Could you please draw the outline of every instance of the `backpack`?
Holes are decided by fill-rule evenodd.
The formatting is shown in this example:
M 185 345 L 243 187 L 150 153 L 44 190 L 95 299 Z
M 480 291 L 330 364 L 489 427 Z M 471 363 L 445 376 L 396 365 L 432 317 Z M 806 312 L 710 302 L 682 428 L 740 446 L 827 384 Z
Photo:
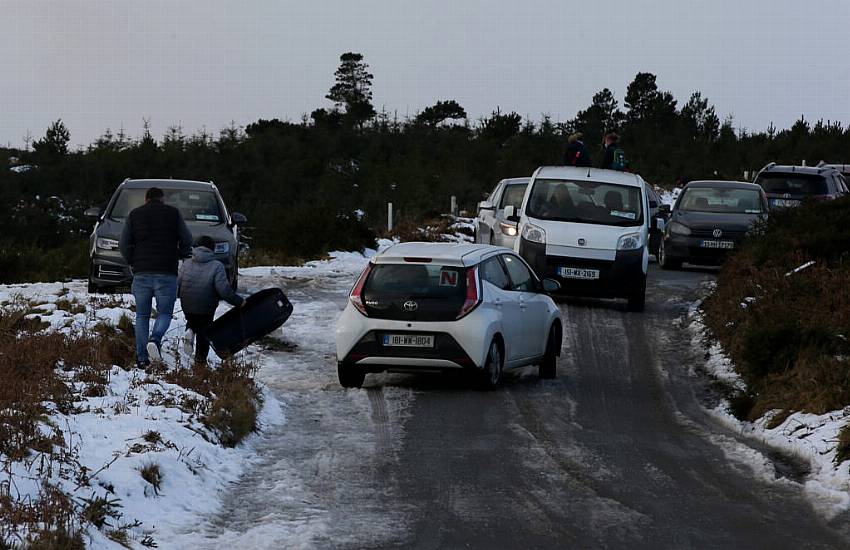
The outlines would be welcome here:
M 628 168 L 628 163 L 626 159 L 624 150 L 622 148 L 616 147 L 613 152 L 613 159 L 610 168 L 613 170 L 624 171 Z

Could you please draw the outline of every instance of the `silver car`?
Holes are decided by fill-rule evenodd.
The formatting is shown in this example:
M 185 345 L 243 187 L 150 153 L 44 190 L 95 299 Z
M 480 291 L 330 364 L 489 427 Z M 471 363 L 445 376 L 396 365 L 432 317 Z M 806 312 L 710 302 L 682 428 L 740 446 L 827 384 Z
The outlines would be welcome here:
M 505 207 L 511 205 L 518 211 L 522 203 L 528 183 L 530 178 L 511 178 L 500 181 L 485 201 L 480 202 L 478 206 L 478 215 L 475 220 L 475 242 L 513 248 L 517 232 L 516 222 L 509 221 L 504 214 Z
M 103 210 L 95 207 L 86 210 L 85 215 L 97 219 L 90 240 L 90 261 L 88 289 L 91 293 L 111 290 L 116 287 L 129 285 L 132 281 L 132 274 L 119 252 L 119 240 L 127 217 L 131 210 L 143 204 L 146 190 L 151 187 L 158 187 L 164 191 L 164 202 L 179 209 L 194 240 L 208 234 L 215 242 L 215 253 L 217 258 L 224 263 L 231 284 L 236 288 L 238 279 L 239 227 L 247 222 L 245 216 L 236 212 L 229 213 L 214 183 L 183 180 L 160 180 L 156 179 L 134 180 L 128 179 L 120 184 Z

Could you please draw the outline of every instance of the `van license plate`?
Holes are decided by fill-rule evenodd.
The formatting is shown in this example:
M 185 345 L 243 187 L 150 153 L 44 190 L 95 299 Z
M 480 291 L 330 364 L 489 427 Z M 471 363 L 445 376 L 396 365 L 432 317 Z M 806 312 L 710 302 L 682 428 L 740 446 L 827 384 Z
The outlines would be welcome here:
M 560 267 L 557 273 L 563 278 L 586 280 L 598 280 L 600 276 L 600 271 L 597 269 L 590 269 L 566 267 Z
M 734 249 L 734 241 L 719 241 L 705 240 L 701 242 L 701 247 L 705 248 L 716 249 Z
M 413 347 L 430 348 L 434 347 L 434 335 L 414 335 L 392 334 L 383 334 L 383 345 L 393 347 Z

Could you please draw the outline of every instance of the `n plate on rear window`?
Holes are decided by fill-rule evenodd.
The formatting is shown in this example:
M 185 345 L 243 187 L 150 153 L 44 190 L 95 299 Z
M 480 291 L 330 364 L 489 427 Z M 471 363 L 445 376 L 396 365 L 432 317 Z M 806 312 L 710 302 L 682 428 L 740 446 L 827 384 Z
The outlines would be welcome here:
M 420 335 L 398 334 L 383 334 L 383 345 L 393 347 L 418 347 L 429 348 L 434 347 L 434 335 Z

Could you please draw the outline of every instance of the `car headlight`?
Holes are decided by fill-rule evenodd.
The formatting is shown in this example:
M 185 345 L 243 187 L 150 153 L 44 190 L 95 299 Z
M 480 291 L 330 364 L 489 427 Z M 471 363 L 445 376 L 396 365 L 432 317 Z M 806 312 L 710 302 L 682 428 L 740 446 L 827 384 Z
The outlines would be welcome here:
M 505 235 L 513 237 L 517 235 L 517 228 L 515 224 L 509 224 L 500 222 L 500 226 L 501 232 Z
M 636 250 L 643 246 L 643 241 L 642 237 L 640 233 L 631 233 L 623 235 L 619 238 L 617 246 L 617 250 Z
M 670 232 L 675 234 L 682 235 L 686 235 L 686 236 L 691 234 L 691 229 L 683 224 L 679 222 L 673 221 L 669 225 Z
M 95 240 L 96 248 L 104 250 L 118 250 L 119 246 L 119 240 L 107 238 L 99 237 Z
M 528 222 L 523 228 L 522 233 L 523 238 L 528 241 L 540 244 L 546 244 L 546 234 L 544 229 Z
M 229 252 L 230 248 L 230 243 L 228 242 L 219 242 L 215 244 L 215 247 L 214 252 L 217 254 L 225 254 Z

